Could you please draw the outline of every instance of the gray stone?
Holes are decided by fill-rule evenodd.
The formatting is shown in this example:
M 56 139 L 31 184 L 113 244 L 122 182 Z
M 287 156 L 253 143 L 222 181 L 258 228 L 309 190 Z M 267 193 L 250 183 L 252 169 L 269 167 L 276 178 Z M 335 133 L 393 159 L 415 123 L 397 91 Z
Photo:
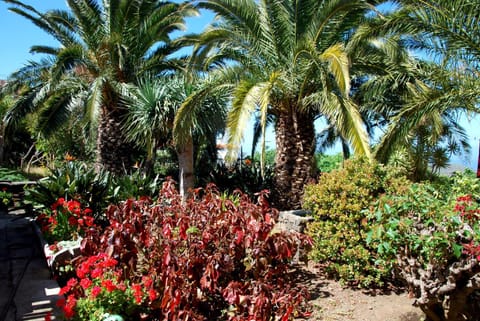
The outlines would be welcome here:
M 313 217 L 308 216 L 309 212 L 304 210 L 292 210 L 288 211 L 283 211 L 279 212 L 279 216 L 278 221 L 274 227 L 274 231 L 279 232 L 284 231 L 289 232 L 293 232 L 304 233 L 307 223 L 313 221 Z M 299 247 L 295 256 L 293 259 L 293 263 L 306 262 L 307 260 L 307 253 L 303 248 Z
M 313 221 L 312 217 L 306 215 L 310 212 L 303 210 L 292 210 L 290 211 L 283 211 L 279 212 L 279 216 L 278 221 L 275 227 L 276 230 L 285 231 L 293 231 L 303 233 L 306 227 L 307 223 Z

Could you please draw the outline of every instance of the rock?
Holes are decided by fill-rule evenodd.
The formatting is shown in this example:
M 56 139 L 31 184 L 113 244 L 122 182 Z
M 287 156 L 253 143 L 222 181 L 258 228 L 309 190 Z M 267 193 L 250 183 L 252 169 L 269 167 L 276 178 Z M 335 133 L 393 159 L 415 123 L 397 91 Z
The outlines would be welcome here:
M 293 231 L 303 233 L 306 227 L 306 223 L 313 221 L 312 217 L 306 215 L 310 212 L 303 210 L 292 210 L 290 211 L 283 211 L 279 212 L 279 216 L 278 221 L 275 227 L 276 230 L 285 231 Z
M 279 212 L 279 216 L 278 221 L 274 227 L 274 231 L 282 231 L 304 233 L 307 223 L 313 221 L 312 217 L 306 215 L 310 212 L 303 210 L 292 210 L 290 211 L 283 211 Z M 293 259 L 293 263 L 306 262 L 308 260 L 306 251 L 299 247 L 298 251 Z

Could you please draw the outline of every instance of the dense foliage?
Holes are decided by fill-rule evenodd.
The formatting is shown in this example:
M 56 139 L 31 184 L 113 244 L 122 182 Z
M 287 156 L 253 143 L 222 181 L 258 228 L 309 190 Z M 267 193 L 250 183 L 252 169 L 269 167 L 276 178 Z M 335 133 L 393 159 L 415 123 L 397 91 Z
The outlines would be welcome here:
M 315 155 L 317 166 L 320 172 L 330 172 L 336 169 L 340 168 L 343 162 L 343 155 L 340 153 L 333 155 L 319 154 L 315 154 Z
M 23 181 L 27 181 L 28 179 L 24 174 L 16 170 L 11 169 L 2 167 L 0 167 L 0 181 Z
M 88 207 L 93 211 L 92 215 L 97 219 L 103 218 L 104 211 L 110 203 L 117 203 L 122 200 L 130 198 L 136 198 L 140 196 L 155 196 L 158 192 L 159 188 L 156 178 L 152 178 L 138 171 L 135 172 L 130 175 L 118 176 L 113 176 L 104 171 L 97 172 L 91 167 L 84 163 L 80 162 L 69 161 L 54 169 L 52 169 L 50 175 L 38 181 L 36 185 L 26 191 L 26 200 L 42 208 L 47 209 L 60 198 L 79 201 L 83 206 Z
M 413 185 L 405 194 L 384 197 L 380 202 L 377 209 L 371 217 L 376 224 L 368 239 L 375 241 L 380 256 L 395 263 L 397 276 L 405 282 L 416 298 L 415 303 L 427 314 L 427 320 L 476 320 L 480 307 L 478 298 L 480 293 L 480 223 L 480 204 L 469 195 L 457 194 L 468 177 L 458 175 L 448 187 L 453 187 L 450 193 L 443 193 L 428 184 Z M 478 183 L 471 180 L 474 193 L 478 192 Z
M 390 276 L 391 265 L 384 262 L 379 262 L 376 249 L 367 243 L 367 236 L 370 226 L 366 211 L 373 205 L 378 197 L 385 193 L 395 193 L 405 187 L 407 181 L 401 178 L 395 178 L 395 173 L 392 168 L 387 168 L 375 163 L 372 164 L 363 159 L 346 161 L 343 168 L 329 173 L 323 173 L 319 178 L 318 183 L 306 187 L 303 205 L 307 209 L 311 211 L 314 221 L 308 225 L 307 232 L 314 240 L 313 249 L 310 256 L 313 260 L 325 264 L 327 272 L 339 278 L 343 282 L 363 286 L 382 285 L 383 281 Z
M 75 320 L 100 320 L 105 313 L 122 315 L 128 319 L 145 320 L 288 320 L 303 313 L 306 292 L 296 284 L 289 272 L 289 265 L 300 243 L 307 247 L 310 239 L 297 233 L 271 232 L 278 212 L 267 205 L 264 192 L 258 195 L 258 204 L 253 204 L 245 194 L 239 194 L 235 201 L 222 197 L 213 186 L 195 192 L 194 196 L 183 202 L 171 181 L 166 181 L 156 202 L 147 197 L 137 201 L 129 200 L 120 205 L 110 207 L 106 214 L 110 224 L 104 231 L 93 229 L 85 236 L 82 246 L 82 258 L 77 260 L 76 275 L 62 290 L 66 297 L 66 301 L 60 302 L 67 316 Z
M 222 191 L 231 193 L 238 189 L 252 197 L 257 193 L 265 189 L 271 190 L 273 188 L 274 168 L 272 165 L 266 165 L 263 170 L 263 177 L 261 166 L 258 161 L 247 159 L 239 161 L 232 165 L 221 164 L 217 164 L 210 174 L 205 180 L 205 183 L 212 182 Z

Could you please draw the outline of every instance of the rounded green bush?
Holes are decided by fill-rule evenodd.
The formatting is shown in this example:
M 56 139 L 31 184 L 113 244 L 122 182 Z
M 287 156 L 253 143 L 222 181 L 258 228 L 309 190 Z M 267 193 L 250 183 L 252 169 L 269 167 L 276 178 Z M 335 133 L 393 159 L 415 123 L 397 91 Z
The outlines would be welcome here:
M 384 281 L 390 274 L 391 264 L 384 262 L 378 258 L 374 247 L 367 244 L 367 238 L 370 226 L 367 213 L 373 206 L 378 197 L 386 193 L 396 193 L 407 189 L 408 181 L 402 177 L 397 177 L 396 169 L 369 162 L 364 159 L 355 159 L 357 160 L 346 161 L 342 169 L 322 174 L 317 183 L 306 187 L 304 197 L 303 207 L 311 211 L 314 220 L 307 228 L 307 232 L 312 238 L 314 242 L 310 258 L 324 265 L 331 275 L 339 278 L 342 282 L 363 287 L 376 286 L 382 286 Z

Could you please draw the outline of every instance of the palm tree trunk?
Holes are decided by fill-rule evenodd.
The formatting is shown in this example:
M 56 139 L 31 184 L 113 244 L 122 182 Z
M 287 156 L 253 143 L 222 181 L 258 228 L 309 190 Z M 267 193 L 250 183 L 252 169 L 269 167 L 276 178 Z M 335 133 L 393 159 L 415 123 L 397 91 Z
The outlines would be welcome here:
M 276 148 L 275 173 L 275 184 L 273 196 L 273 205 L 280 209 L 297 209 L 301 208 L 301 201 L 305 184 L 314 178 L 314 169 L 313 160 L 315 148 L 313 117 L 293 111 L 281 113 L 278 117 L 276 124 Z
M 109 111 L 105 108 L 103 108 L 100 120 L 97 139 L 96 158 L 96 170 L 104 169 L 116 174 L 125 174 L 133 167 L 132 152 L 132 147 L 130 143 L 128 143 L 123 134 L 123 130 L 121 120 L 123 115 L 117 110 Z
M 180 195 L 184 201 L 188 195 L 190 189 L 194 187 L 194 148 L 193 141 L 192 137 L 189 137 L 188 141 L 182 146 L 177 147 L 177 154 L 179 165 L 179 185 Z

